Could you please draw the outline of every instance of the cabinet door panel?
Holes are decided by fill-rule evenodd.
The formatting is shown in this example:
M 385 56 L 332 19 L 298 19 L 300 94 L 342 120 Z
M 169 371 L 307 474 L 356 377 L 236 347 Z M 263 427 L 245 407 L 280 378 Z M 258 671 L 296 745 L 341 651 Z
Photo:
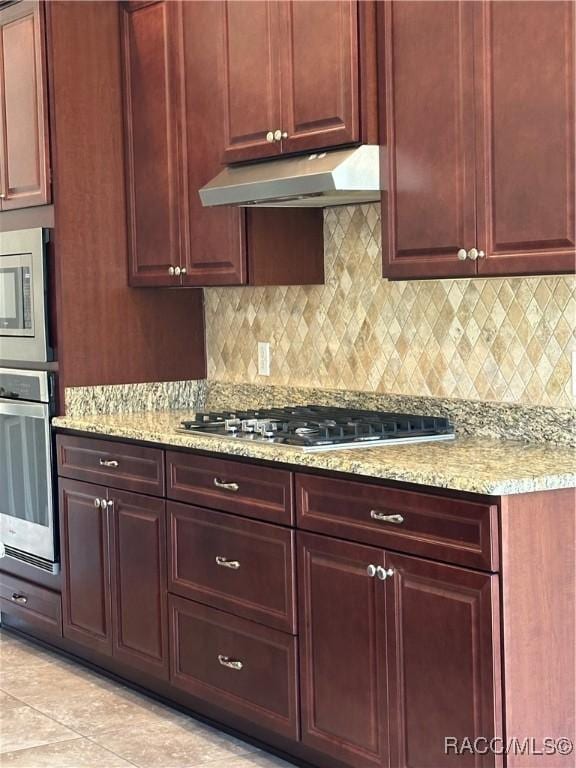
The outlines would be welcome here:
M 501 736 L 499 616 L 498 607 L 498 577 L 415 558 L 386 553 L 386 568 L 395 571 L 386 581 L 386 605 L 391 763 L 396 768 L 441 768 L 457 764 L 473 768 L 486 768 L 501 764 L 495 755 L 445 754 L 444 737 L 468 738 Z
M 168 678 L 167 597 L 166 574 L 166 514 L 164 501 L 137 494 L 111 490 L 109 494 L 113 504 L 111 518 L 112 590 L 114 604 L 114 656 L 127 663 L 157 677 Z
M 367 575 L 368 564 L 383 565 L 383 551 L 324 537 L 298 533 L 298 541 L 302 711 L 302 742 L 355 768 L 383 765 L 388 750 L 385 705 L 385 655 L 383 626 L 384 608 L 378 580 Z
M 180 76 L 179 71 L 181 7 L 179 3 L 159 2 L 141 6 L 122 5 L 122 34 L 124 77 L 127 194 L 130 274 L 131 284 L 136 286 L 159 285 L 177 285 L 179 280 L 169 275 L 169 267 L 184 264 L 184 254 L 180 238 L 181 226 L 181 197 L 179 139 L 179 124 L 181 120 Z
M 46 75 L 45 31 L 43 10 L 38 1 L 25 1 L 0 11 L 0 109 L 2 113 L 0 121 L 1 210 L 7 210 L 44 204 L 50 201 L 49 174 L 48 118 Z
M 282 4 L 281 70 L 282 74 L 282 130 L 288 132 L 288 138 L 282 141 L 282 152 L 293 152 L 350 143 L 359 142 L 359 111 L 358 30 L 358 4 L 353 0 L 322 1 L 316 0 L 296 0 Z
M 112 654 L 109 545 L 109 533 L 106 510 L 95 505 L 95 499 L 106 498 L 106 488 L 76 481 L 60 479 L 59 483 L 60 495 L 60 521 L 63 579 L 63 633 L 65 637 L 105 654 Z
M 471 260 L 458 260 L 459 248 L 468 250 L 476 244 L 473 63 L 473 37 L 474 3 L 428 0 L 422 1 L 402 0 L 397 2 L 379 4 L 380 25 L 383 48 L 380 73 L 385 79 L 386 135 L 381 138 L 387 149 L 382 152 L 382 174 L 389 191 L 382 199 L 384 275 L 394 278 L 472 275 L 477 269 Z
M 219 172 L 225 140 L 226 22 L 226 4 L 222 2 L 189 2 L 183 4 L 184 47 L 185 136 L 189 223 L 187 249 L 187 273 L 182 282 L 189 285 L 214 285 L 241 284 L 246 280 L 245 255 L 244 210 L 228 207 L 203 208 L 197 191 Z
M 475 48 L 479 52 L 477 67 L 478 156 L 479 160 L 478 185 L 479 226 L 478 248 L 486 251 L 486 258 L 477 262 L 480 274 L 533 273 L 573 271 L 576 252 L 575 209 L 575 63 L 575 23 L 573 2 L 546 1 L 542 2 L 488 2 L 477 6 L 477 37 Z
M 267 133 L 281 128 L 280 119 L 280 56 L 277 48 L 279 36 L 279 10 L 277 2 L 240 0 L 233 0 L 225 3 L 226 20 L 225 25 L 225 142 L 224 161 L 228 163 L 277 155 L 281 150 L 281 141 L 269 143 L 266 138 Z

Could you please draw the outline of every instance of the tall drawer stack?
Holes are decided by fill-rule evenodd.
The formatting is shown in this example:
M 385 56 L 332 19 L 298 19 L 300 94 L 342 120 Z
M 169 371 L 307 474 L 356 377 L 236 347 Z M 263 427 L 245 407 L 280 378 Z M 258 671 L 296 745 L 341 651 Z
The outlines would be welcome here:
M 171 681 L 174 686 L 289 738 L 298 738 L 296 622 L 292 474 L 286 471 L 177 452 L 167 452 L 168 544 Z

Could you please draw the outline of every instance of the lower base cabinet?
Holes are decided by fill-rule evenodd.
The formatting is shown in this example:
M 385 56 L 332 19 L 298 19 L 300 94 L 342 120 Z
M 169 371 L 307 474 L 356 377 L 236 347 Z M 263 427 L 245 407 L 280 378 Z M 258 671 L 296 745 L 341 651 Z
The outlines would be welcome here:
M 169 604 L 171 640 L 171 683 L 177 688 L 288 738 L 297 739 L 299 734 L 298 726 L 296 640 L 293 636 L 239 617 L 178 597 L 169 595 Z
M 473 738 L 501 736 L 499 635 L 498 630 L 498 576 L 383 551 L 322 536 L 298 533 L 298 540 L 302 717 L 302 742 L 355 768 L 390 765 L 397 768 L 441 768 L 454 765 L 454 754 L 446 754 L 445 737 Z M 497 765 L 497 756 L 489 755 L 458 755 L 458 767 L 486 768 Z
M 60 478 L 60 510 L 63 571 L 63 636 L 105 655 L 111 655 L 123 662 L 156 677 L 168 679 L 168 644 L 167 640 L 165 500 Z

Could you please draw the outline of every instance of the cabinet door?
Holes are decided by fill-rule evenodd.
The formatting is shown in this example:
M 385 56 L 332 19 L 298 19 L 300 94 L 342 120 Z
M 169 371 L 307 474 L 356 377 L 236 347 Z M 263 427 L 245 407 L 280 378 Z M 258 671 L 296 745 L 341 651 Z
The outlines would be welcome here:
M 245 211 L 229 207 L 203 208 L 197 191 L 219 172 L 225 140 L 225 99 L 226 83 L 225 54 L 226 4 L 221 2 L 189 2 L 183 4 L 184 45 L 185 136 L 189 223 L 187 235 L 187 271 L 182 283 L 190 285 L 215 285 L 240 284 L 246 281 L 245 234 L 244 225 Z
M 455 765 L 485 768 L 499 764 L 495 755 L 445 754 L 445 737 L 468 738 L 501 736 L 500 689 L 500 656 L 498 615 L 498 576 L 491 575 L 405 556 L 386 554 L 386 567 L 394 573 L 385 580 L 391 763 L 396 768 L 439 768 Z
M 112 654 L 109 550 L 109 533 L 106 503 L 100 505 L 100 500 L 106 500 L 106 488 L 76 481 L 60 479 L 59 484 L 60 506 L 59 504 L 63 582 L 63 633 L 65 637 L 104 654 Z
M 43 10 L 37 0 L 25 0 L 0 12 L 0 208 L 6 210 L 40 205 L 50 202 L 48 127 L 45 34 Z
M 473 60 L 473 27 L 475 3 L 466 1 L 401 0 L 393 3 L 379 3 L 380 73 L 385 82 L 385 103 L 380 106 L 385 112 L 386 131 L 381 143 L 388 148 L 383 152 L 382 173 L 389 192 L 382 197 L 383 251 L 384 275 L 393 278 L 455 276 L 476 274 L 475 261 L 458 259 L 458 251 L 476 246 Z
M 282 152 L 294 152 L 359 142 L 359 65 L 358 42 L 358 3 L 354 0 L 321 1 L 317 0 L 294 0 L 282 4 L 281 64 L 282 84 L 282 131 L 287 133 L 287 138 L 282 141 Z
M 183 165 L 179 142 L 181 116 L 180 73 L 179 69 L 181 52 L 180 36 L 181 4 L 172 2 L 156 2 L 147 4 L 125 3 L 122 7 L 122 31 L 125 127 L 126 178 L 130 272 L 130 283 L 135 286 L 179 285 L 181 279 L 170 274 L 170 268 L 184 265 L 184 253 L 182 241 L 181 172 Z
M 508 2 L 499 0 L 477 6 L 477 39 L 474 47 L 477 52 L 478 200 L 478 248 L 485 251 L 487 257 L 478 261 L 479 274 L 521 274 L 574 271 L 576 250 L 574 202 L 575 196 L 575 34 L 574 6 L 573 2 Z
M 224 60 L 225 128 L 225 141 L 224 162 L 228 163 L 278 155 L 281 150 L 281 141 L 268 142 L 267 133 L 281 129 L 280 96 L 279 3 L 271 1 L 229 0 L 225 4 L 225 22 L 223 31 L 225 42 Z
M 384 765 L 388 753 L 385 702 L 385 661 L 383 593 L 378 588 L 381 583 L 367 574 L 368 565 L 383 565 L 383 551 L 330 538 L 298 533 L 299 590 L 302 710 L 302 742 L 355 768 Z
M 109 490 L 112 503 L 110 519 L 111 527 L 111 547 L 113 611 L 113 655 L 125 663 L 157 677 L 168 678 L 167 597 L 166 574 L 166 535 L 165 504 L 163 500 L 126 492 Z

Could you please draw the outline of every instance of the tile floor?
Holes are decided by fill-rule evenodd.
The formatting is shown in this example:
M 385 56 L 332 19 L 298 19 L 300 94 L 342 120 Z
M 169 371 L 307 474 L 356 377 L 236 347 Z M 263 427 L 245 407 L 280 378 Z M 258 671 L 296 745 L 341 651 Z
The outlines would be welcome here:
M 215 730 L 149 699 L 125 687 L 54 654 L 0 631 L 0 767 L 7 768 L 117 768 L 132 766 L 144 768 L 291 768 L 286 762 L 266 755 L 253 746 Z

